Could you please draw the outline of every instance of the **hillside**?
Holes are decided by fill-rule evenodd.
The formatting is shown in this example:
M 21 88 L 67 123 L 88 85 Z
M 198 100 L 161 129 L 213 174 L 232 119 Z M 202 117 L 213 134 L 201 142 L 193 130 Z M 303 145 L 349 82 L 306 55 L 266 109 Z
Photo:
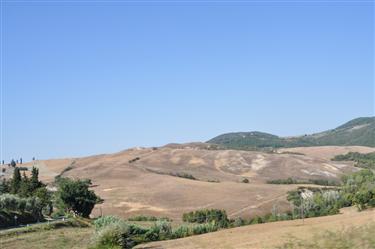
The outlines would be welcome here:
M 299 147 L 336 145 L 337 146 L 364 146 L 375 147 L 375 117 L 365 117 L 352 120 L 334 129 L 314 134 L 301 136 L 289 137 L 281 137 L 267 133 L 257 132 L 241 132 L 222 134 L 208 141 L 208 143 L 216 144 L 233 149 L 245 149 L 245 150 L 261 148 L 280 148 Z
M 267 153 L 251 151 L 227 150 L 218 149 L 208 144 L 196 143 L 188 144 L 170 144 L 166 146 L 157 148 L 136 148 L 123 151 L 118 153 L 79 158 L 40 161 L 36 161 L 23 165 L 29 167 L 33 165 L 40 168 L 41 179 L 51 183 L 57 175 L 76 178 L 89 178 L 93 180 L 94 189 L 105 201 L 95 209 L 93 215 L 106 214 L 114 214 L 125 217 L 141 214 L 161 216 L 166 216 L 179 220 L 183 213 L 202 208 L 214 208 L 225 209 L 231 217 L 247 217 L 269 213 L 275 204 L 282 210 L 288 210 L 290 206 L 286 199 L 286 193 L 298 187 L 297 185 L 280 185 L 266 184 L 268 180 L 282 179 L 290 177 L 298 179 L 316 179 L 339 180 L 342 175 L 357 170 L 350 162 L 334 162 L 330 160 L 333 156 L 351 151 L 363 152 L 375 151 L 375 148 L 359 147 L 344 147 L 340 150 L 330 147 L 322 147 L 321 150 L 326 152 L 328 159 L 310 155 L 306 150 L 306 155 L 292 154 L 286 151 L 278 153 Z M 246 177 L 251 183 L 241 183 Z
M 139 249 L 164 249 L 173 248 L 196 249 L 212 248 L 243 249 L 262 249 L 281 248 L 285 249 L 332 248 L 338 249 L 345 248 L 374 248 L 374 244 L 373 235 L 375 231 L 375 210 L 367 210 L 362 212 L 358 212 L 353 208 L 343 208 L 340 215 L 312 218 L 301 220 L 284 221 L 262 224 L 257 224 L 223 230 L 216 232 L 179 239 L 141 244 L 135 247 Z M 0 232 L 0 241 L 2 248 L 13 249 L 66 248 L 93 248 L 93 236 L 95 231 L 94 227 L 64 226 L 53 226 L 41 223 L 27 228 L 21 228 Z M 292 241 L 294 246 L 290 246 Z
M 345 233 L 359 227 L 364 228 L 375 224 L 375 210 L 371 210 L 358 212 L 351 208 L 343 210 L 343 214 L 323 217 L 305 219 L 304 224 L 301 220 L 285 221 L 246 226 L 237 228 L 228 229 L 212 233 L 180 239 L 150 243 L 135 247 L 141 249 L 151 248 L 156 249 L 182 248 L 187 249 L 221 248 L 232 249 L 260 249 L 279 248 L 286 243 L 292 238 L 318 242 L 320 233 L 326 234 L 325 231 L 328 230 L 331 241 L 330 245 L 323 247 L 313 247 L 300 245 L 292 248 L 306 249 L 310 248 L 374 248 L 372 247 L 364 247 L 363 234 L 357 234 L 357 237 L 349 238 L 352 245 L 351 247 L 337 246 L 343 244 L 343 238 L 339 238 L 342 242 L 334 244 L 334 232 L 341 232 L 345 237 Z

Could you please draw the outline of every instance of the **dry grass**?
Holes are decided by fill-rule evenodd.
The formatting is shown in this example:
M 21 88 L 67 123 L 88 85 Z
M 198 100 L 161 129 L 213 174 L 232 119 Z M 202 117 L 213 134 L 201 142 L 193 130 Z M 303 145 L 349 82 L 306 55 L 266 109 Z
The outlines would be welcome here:
M 46 248 L 61 249 L 80 249 L 87 248 L 89 244 L 91 236 L 93 232 L 93 228 L 72 228 L 64 228 L 48 230 L 44 230 L 33 232 L 10 236 L 0 238 L 0 244 L 2 249 L 42 249 Z
M 375 223 L 375 210 L 370 210 L 362 212 L 358 212 L 351 208 L 344 210 L 345 212 L 339 215 L 306 219 L 303 225 L 301 220 L 297 220 L 277 222 L 264 224 L 254 225 L 218 231 L 218 232 L 169 241 L 151 243 L 142 245 L 135 248 L 172 249 L 180 248 L 187 249 L 203 249 L 207 248 L 226 249 L 267 249 L 276 248 L 282 246 L 292 238 L 294 242 L 303 241 L 311 241 L 315 235 L 322 231 L 329 231 L 336 234 L 338 232 L 336 239 L 340 238 L 340 231 L 349 231 L 358 227 L 367 226 Z M 311 247 L 313 248 L 338 249 L 337 247 Z M 299 247 L 297 243 L 297 248 L 311 248 L 309 247 Z M 364 247 L 351 247 L 354 248 L 368 248 Z M 353 236 L 358 233 L 353 233 Z M 361 241 L 358 238 L 358 243 Z
M 360 227 L 352 227 L 348 229 L 344 229 L 336 232 L 328 231 L 320 232 L 314 235 L 312 239 L 308 240 L 303 240 L 295 238 L 292 238 L 282 246 L 278 247 L 278 249 L 339 249 L 375 249 L 375 223 Z
M 332 159 L 335 155 L 345 154 L 349 152 L 369 153 L 375 151 L 375 148 L 362 146 L 318 146 L 314 147 L 307 147 L 287 148 L 279 149 L 278 151 L 282 153 L 283 152 L 301 153 L 311 157 L 318 158 L 320 158 L 328 160 Z

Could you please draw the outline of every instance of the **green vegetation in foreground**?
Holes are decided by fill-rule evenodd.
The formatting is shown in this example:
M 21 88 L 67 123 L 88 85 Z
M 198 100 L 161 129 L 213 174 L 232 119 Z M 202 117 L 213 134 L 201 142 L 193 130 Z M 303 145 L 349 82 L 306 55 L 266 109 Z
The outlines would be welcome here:
M 315 134 L 285 138 L 266 133 L 254 131 L 255 132 L 242 132 L 222 134 L 208 141 L 208 143 L 218 144 L 227 148 L 231 149 L 254 150 L 268 148 L 282 148 L 316 146 L 334 145 L 343 146 L 354 145 L 375 147 L 375 117 L 365 117 L 359 118 L 350 121 L 345 124 L 334 129 Z
M 19 167 L 15 167 L 13 173 L 13 178 L 9 180 L 3 179 L 0 185 L 0 228 L 22 224 L 31 223 L 44 220 L 44 215 L 50 215 L 52 211 L 52 194 L 47 190 L 46 185 L 39 181 L 39 170 L 33 166 L 30 179 L 23 171 L 23 177 L 21 175 Z
M 91 180 L 74 180 L 60 177 L 56 178 L 57 192 L 55 193 L 48 190 L 46 185 L 39 181 L 39 170 L 33 166 L 30 179 L 24 172 L 22 177 L 18 167 L 15 166 L 13 176 L 10 180 L 3 179 L 0 185 L 0 228 L 5 228 L 15 226 L 22 224 L 29 224 L 45 220 L 47 216 L 57 217 L 72 214 L 77 216 L 88 217 L 96 203 L 102 201 L 90 188 L 91 184 Z
M 364 154 L 355 152 L 350 152 L 344 155 L 338 155 L 336 156 L 331 160 L 336 161 L 353 161 L 355 162 L 355 166 L 361 168 L 371 169 L 375 170 L 375 152 L 371 153 Z
M 238 218 L 234 220 L 229 220 L 224 210 L 208 209 L 199 210 L 183 214 L 183 221 L 188 223 L 173 229 L 170 223 L 166 221 L 157 221 L 150 227 L 144 227 L 129 223 L 119 218 L 112 216 L 101 217 L 95 221 L 95 225 L 96 229 L 93 238 L 93 249 L 116 248 L 131 248 L 137 244 L 156 241 L 181 238 L 194 235 L 212 232 L 226 228 L 254 224 L 278 221 L 337 214 L 340 208 L 353 205 L 357 206 L 359 211 L 371 207 L 375 207 L 375 176 L 373 172 L 369 170 L 362 170 L 351 175 L 344 177 L 341 186 L 336 188 L 301 188 L 297 191 L 293 191 L 289 192 L 288 200 L 294 204 L 295 209 L 291 212 L 281 214 L 277 212 L 277 208 L 275 205 L 271 213 L 262 217 L 258 217 L 248 220 Z
M 291 178 L 286 178 L 288 179 L 280 179 L 270 180 L 266 182 L 269 184 L 311 184 L 325 186 L 339 186 L 340 184 L 340 182 L 334 180 L 322 179 L 311 179 L 303 180 Z
M 373 171 L 369 170 L 362 170 L 360 171 L 343 177 L 343 183 L 340 188 L 334 189 L 304 188 L 300 188 L 297 190 L 288 192 L 288 200 L 294 204 L 295 208 L 294 212 L 299 213 L 303 208 L 304 217 L 314 217 L 334 214 L 338 213 L 341 207 L 356 206 L 360 211 L 370 207 L 375 207 L 375 175 Z
M 344 230 L 336 232 L 327 231 L 315 234 L 312 239 L 306 240 L 302 240 L 295 238 L 290 239 L 286 244 L 276 248 L 281 249 L 323 249 L 327 248 L 338 249 L 356 249 L 361 248 L 366 249 L 375 248 L 375 224 L 372 224 L 365 227 L 356 227 L 349 230 Z
M 149 227 L 145 227 L 134 224 L 132 224 L 114 216 L 106 216 L 99 218 L 94 222 L 95 230 L 92 240 L 94 244 L 92 248 L 98 249 L 101 248 L 131 248 L 138 244 L 147 242 L 181 238 L 195 235 L 217 231 L 221 228 L 224 228 L 224 224 L 219 222 L 212 221 L 207 223 L 195 224 L 181 225 L 173 229 L 170 222 L 163 220 L 159 220 Z M 202 211 L 202 213 L 207 213 L 206 211 Z

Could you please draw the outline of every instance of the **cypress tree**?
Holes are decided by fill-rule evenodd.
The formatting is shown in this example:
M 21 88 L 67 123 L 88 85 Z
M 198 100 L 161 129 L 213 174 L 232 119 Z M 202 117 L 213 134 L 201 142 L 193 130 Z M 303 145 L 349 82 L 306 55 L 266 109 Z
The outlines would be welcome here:
M 17 194 L 20 188 L 21 182 L 22 181 L 20 171 L 18 167 L 17 166 L 14 170 L 13 175 L 13 177 L 11 181 L 11 193 L 13 194 Z
M 23 175 L 18 193 L 21 197 L 26 197 L 31 195 L 32 193 L 31 189 L 30 188 L 30 181 L 28 177 L 26 175 L 24 171 L 23 174 Z
M 30 190 L 33 191 L 42 186 L 41 182 L 40 182 L 38 177 L 39 173 L 39 172 L 38 168 L 34 167 L 32 169 L 32 174 L 30 182 Z

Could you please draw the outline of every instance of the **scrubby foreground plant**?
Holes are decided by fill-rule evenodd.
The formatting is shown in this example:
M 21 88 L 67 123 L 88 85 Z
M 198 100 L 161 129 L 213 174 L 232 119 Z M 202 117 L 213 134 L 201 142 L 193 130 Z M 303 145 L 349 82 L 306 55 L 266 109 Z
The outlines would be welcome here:
M 95 232 L 92 241 L 95 249 L 112 248 L 131 248 L 138 244 L 147 242 L 164 240 L 181 238 L 189 236 L 212 232 L 216 231 L 221 228 L 214 222 L 186 225 L 182 225 L 174 229 L 172 229 L 170 222 L 163 220 L 156 221 L 152 226 L 147 228 L 133 224 L 131 224 L 115 216 L 105 216 L 95 220 L 94 224 L 95 226 Z

